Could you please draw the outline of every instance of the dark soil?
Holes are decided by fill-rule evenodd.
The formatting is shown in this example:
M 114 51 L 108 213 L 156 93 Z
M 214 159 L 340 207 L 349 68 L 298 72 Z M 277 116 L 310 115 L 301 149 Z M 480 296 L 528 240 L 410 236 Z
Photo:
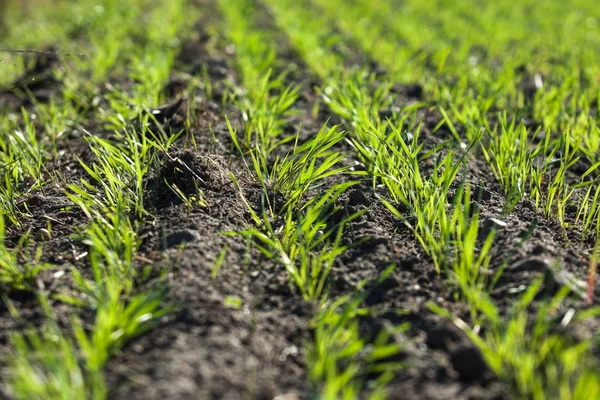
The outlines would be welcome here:
M 155 272 L 168 271 L 163 282 L 169 289 L 169 301 L 179 307 L 154 330 L 134 341 L 108 362 L 106 375 L 111 399 L 314 399 L 316 390 L 309 381 L 304 349 L 311 336 L 309 322 L 317 313 L 315 306 L 305 302 L 289 283 L 284 268 L 264 258 L 241 237 L 221 234 L 245 229 L 252 222 L 246 205 L 229 177 L 232 172 L 251 205 L 258 207 L 261 194 L 259 187 L 232 147 L 224 114 L 238 127 L 241 116 L 232 104 L 223 106 L 226 89 L 239 84 L 233 57 L 225 51 L 226 39 L 212 36 L 206 27 L 219 23 L 210 0 L 198 1 L 211 18 L 200 21 L 191 39 L 183 47 L 171 82 L 165 89 L 170 101 L 156 107 L 157 120 L 170 133 L 183 129 L 188 110 L 192 110 L 192 125 L 167 156 L 163 155 L 146 181 L 145 204 L 153 218 L 140 227 L 142 259 L 153 261 Z M 360 321 L 364 337 L 374 337 L 387 324 L 411 323 L 402 340 L 406 347 L 400 357 L 407 365 L 390 384 L 390 399 L 510 399 L 508 388 L 496 378 L 472 343 L 449 321 L 431 312 L 427 303 L 434 302 L 469 322 L 470 314 L 443 273 L 439 275 L 410 232 L 375 197 L 385 195 L 384 190 L 373 191 L 368 181 L 349 190 L 337 201 L 347 215 L 366 208 L 366 213 L 346 227 L 345 244 L 361 242 L 344 253 L 331 271 L 331 297 L 353 293 L 360 281 L 376 279 L 391 263 L 397 266 L 392 274 L 367 295 L 364 305 L 381 311 Z M 486 163 L 474 152 L 462 180 L 473 184 L 474 202 L 481 213 L 481 231 L 497 230 L 490 273 L 506 266 L 506 270 L 491 292 L 502 311 L 538 276 L 546 276 L 545 291 L 539 298 L 548 297 L 571 278 L 585 281 L 590 245 L 566 238 L 557 222 L 542 217 L 527 200 L 520 203 L 507 215 L 504 211 L 505 197 Z M 10 228 L 6 242 L 13 246 L 24 233 L 31 232 L 31 247 L 44 246 L 44 260 L 57 266 L 40 274 L 39 286 L 52 293 L 68 291 L 70 284 L 67 269 L 71 264 L 86 271 L 85 248 L 77 234 L 90 222 L 64 195 L 65 184 L 84 175 L 72 154 L 83 155 L 83 147 L 78 146 L 50 169 L 63 173 L 66 182 L 54 183 L 22 200 L 22 205 L 29 214 L 21 228 Z M 302 140 L 314 135 L 325 122 L 338 123 L 323 106 L 315 117 L 311 111 L 319 96 L 314 88 L 318 83 L 280 33 L 276 35 L 286 65 L 296 65 L 290 78 L 302 85 L 300 100 L 295 106 L 299 113 L 289 120 L 286 132 L 300 131 Z M 8 336 L 12 331 L 43 324 L 43 313 L 32 295 L 13 293 L 11 298 L 23 318 L 17 322 L 3 304 L 0 308 L 0 353 L 9 353 Z M 447 130 L 430 131 L 441 120 L 434 110 L 427 110 L 422 134 L 429 147 L 451 136 Z M 417 84 L 392 88 L 400 105 L 422 100 L 423 88 Z M 211 78 L 211 92 L 201 85 L 189 91 L 186 76 L 205 73 Z M 175 184 L 187 197 L 202 191 L 202 203 L 186 204 L 167 185 Z M 55 301 L 56 314 L 66 327 L 73 309 Z M 0 95 L 0 108 L 21 107 L 22 97 Z M 32 93 L 40 101 L 57 82 L 47 81 Z M 584 300 L 574 294 L 564 307 L 584 308 Z M 30 73 L 44 73 L 51 58 L 37 62 Z M 225 247 L 227 252 L 223 264 L 213 279 L 215 262 Z M 258 8 L 266 29 L 275 29 L 266 10 Z M 346 165 L 358 164 L 346 143 L 338 148 L 348 153 Z M 69 150 L 80 136 L 75 130 L 62 147 Z M 583 336 L 599 328 L 594 320 L 577 334 Z M 48 239 L 43 234 L 50 219 L 54 234 Z M 371 62 L 359 56 L 351 56 L 348 63 Z

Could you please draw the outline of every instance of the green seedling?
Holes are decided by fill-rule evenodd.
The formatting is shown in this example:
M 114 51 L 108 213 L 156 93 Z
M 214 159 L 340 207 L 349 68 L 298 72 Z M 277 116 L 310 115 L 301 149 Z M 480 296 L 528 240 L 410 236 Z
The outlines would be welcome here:
M 195 188 L 194 193 L 195 194 L 187 195 L 174 183 L 169 185 L 168 181 L 165 178 L 165 183 L 171 190 L 182 202 L 186 208 L 187 220 L 189 220 L 191 212 L 196 206 L 203 207 L 207 206 L 205 200 L 204 202 L 202 191 L 199 187 L 197 181 L 194 181 Z
M 96 311 L 96 318 L 93 329 L 88 336 L 82 326 L 77 320 L 73 321 L 74 333 L 85 359 L 87 368 L 92 371 L 101 371 L 110 357 L 121 349 L 131 340 L 154 328 L 163 316 L 172 311 L 174 307 L 167 307 L 163 305 L 166 293 L 158 290 L 152 290 L 132 296 L 127 303 L 117 299 L 110 299 L 102 303 Z
M 225 245 L 219 254 L 214 263 L 212 268 L 211 277 L 212 279 L 216 279 L 225 259 L 226 255 L 227 255 L 228 247 L 229 246 Z
M 266 193 L 282 194 L 287 199 L 282 209 L 295 208 L 300 205 L 304 195 L 310 190 L 314 189 L 319 183 L 329 177 L 349 171 L 349 167 L 338 167 L 345 155 L 337 151 L 331 151 L 332 147 L 344 139 L 345 133 L 336 126 L 328 128 L 325 124 L 316 135 L 304 143 L 299 145 L 297 134 L 293 149 L 282 158 L 276 157 L 272 165 L 269 165 L 259 152 L 250 152 L 252 166 L 248 168 L 253 170 L 258 181 Z M 236 148 L 242 153 L 242 148 L 233 129 L 229 123 L 229 131 Z M 272 205 L 268 203 L 272 213 L 280 211 L 272 209 Z M 310 201 L 303 206 L 309 205 Z
M 238 233 L 244 237 L 253 241 L 254 246 L 260 250 L 264 256 L 283 265 L 289 276 L 290 284 L 294 285 L 300 292 L 304 300 L 322 303 L 327 299 L 327 284 L 330 272 L 336 258 L 346 250 L 347 246 L 342 245 L 341 241 L 345 226 L 353 219 L 357 218 L 361 213 L 352 215 L 341 221 L 337 227 L 329 228 L 327 222 L 331 214 L 339 210 L 332 209 L 332 204 L 348 187 L 352 186 L 354 182 L 336 185 L 320 197 L 316 197 L 310 206 L 305 207 L 296 218 L 294 209 L 288 208 L 284 216 L 284 226 L 275 230 L 266 212 L 262 220 L 262 229 L 250 228 Z
M 39 262 L 42 254 L 42 249 L 38 248 L 34 257 L 30 258 L 25 249 L 26 236 L 21 237 L 16 249 L 7 249 L 5 243 L 5 224 L 4 217 L 0 214 L 0 286 L 5 293 L 14 290 L 35 290 L 34 281 L 41 270 L 51 267 L 50 265 Z
M 493 130 L 488 127 L 487 136 L 481 146 L 482 152 L 497 179 L 501 183 L 509 205 L 514 205 L 523 198 L 528 198 L 534 201 L 538 208 L 541 204 L 543 191 L 542 186 L 544 178 L 558 147 L 551 145 L 550 134 L 546 134 L 536 147 L 531 148 L 530 143 L 539 137 L 540 129 L 531 136 L 531 132 L 524 126 L 523 122 L 517 125 L 515 119 L 508 125 L 505 114 L 500 117 L 501 123 L 499 132 L 497 125 Z M 506 211 L 510 212 L 510 208 Z
M 374 337 L 366 337 L 361 331 L 359 323 L 361 318 L 369 315 L 370 310 L 361 308 L 366 293 L 342 296 L 324 307 L 312 322 L 314 329 L 314 342 L 307 345 L 307 358 L 310 368 L 310 377 L 323 399 L 355 399 L 367 392 L 369 400 L 386 398 L 386 386 L 399 370 L 406 366 L 401 362 L 392 361 L 393 357 L 401 352 L 404 346 L 396 340 L 408 327 L 407 323 L 396 326 L 386 326 Z M 393 271 L 393 265 L 379 277 L 378 283 Z M 366 382 L 367 376 L 371 376 L 371 382 Z M 365 282 L 358 286 L 364 286 Z
M 90 398 L 99 399 L 106 397 L 106 391 L 102 376 L 87 372 L 79 362 L 80 357 L 75 344 L 69 338 L 65 337 L 55 323 L 50 323 L 38 332 L 32 329 L 24 333 L 16 333 L 10 338 L 15 350 L 9 359 L 10 372 L 7 383 L 12 395 L 17 399 L 85 400 Z

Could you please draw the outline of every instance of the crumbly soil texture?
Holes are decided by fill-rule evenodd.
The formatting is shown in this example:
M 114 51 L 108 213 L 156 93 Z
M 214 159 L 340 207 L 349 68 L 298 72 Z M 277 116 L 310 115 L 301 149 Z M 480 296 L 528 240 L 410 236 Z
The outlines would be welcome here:
M 305 350 L 312 339 L 311 321 L 318 311 L 293 288 L 283 267 L 265 258 L 242 237 L 223 233 L 240 231 L 252 224 L 248 205 L 259 211 L 265 195 L 233 147 L 224 115 L 238 128 L 242 121 L 239 110 L 222 100 L 231 86 L 240 83 L 233 55 L 226 51 L 227 40 L 210 37 L 204 19 L 179 54 L 171 83 L 164 89 L 170 99 L 154 113 L 167 132 L 188 129 L 166 155 L 162 155 L 145 180 L 145 204 L 151 217 L 138 228 L 142 243 L 139 253 L 140 266 L 151 264 L 157 280 L 169 288 L 168 301 L 177 307 L 155 329 L 131 342 L 108 362 L 106 377 L 110 399 L 313 399 L 318 392 L 309 379 Z M 495 377 L 476 348 L 453 323 L 429 310 L 431 301 L 469 322 L 469 311 L 443 273 L 439 274 L 410 231 L 395 218 L 378 199 L 386 193 L 366 182 L 351 188 L 338 199 L 339 213 L 367 212 L 347 225 L 343 240 L 349 247 L 333 267 L 328 284 L 331 298 L 353 293 L 362 281 L 375 281 L 391 264 L 397 266 L 385 280 L 369 289 L 364 306 L 379 310 L 359 320 L 364 338 L 375 338 L 382 328 L 409 322 L 410 328 L 399 337 L 405 348 L 395 359 L 406 364 L 389 385 L 389 399 L 510 399 L 508 388 Z M 562 285 L 585 279 L 589 244 L 565 238 L 558 223 L 540 216 L 529 201 L 520 202 L 507 216 L 504 212 L 505 197 L 485 161 L 473 158 L 459 179 L 472 184 L 474 205 L 481 213 L 481 232 L 497 229 L 490 271 L 506 268 L 491 292 L 502 310 L 537 277 L 544 276 L 544 290 L 538 300 L 551 295 Z M 65 184 L 85 176 L 75 157 L 92 160 L 79 131 L 73 130 L 61 144 L 63 157 L 47 169 L 60 172 L 65 178 L 21 200 L 29 215 L 20 228 L 8 228 L 7 245 L 15 244 L 23 234 L 29 233 L 32 248 L 43 246 L 42 260 L 55 265 L 39 275 L 38 286 L 52 293 L 64 293 L 72 286 L 67 269 L 73 266 L 89 272 L 81 234 L 90 221 L 65 195 Z M 300 131 L 301 140 L 311 137 L 329 118 L 330 124 L 340 122 L 322 105 L 318 113 L 312 112 L 319 95 L 314 88 L 318 81 L 291 49 L 285 49 L 286 66 L 296 65 L 288 78 L 302 85 L 297 108 L 300 112 L 288 121 L 286 132 Z M 34 296 L 13 291 L 8 296 L 21 315 L 17 320 L 4 303 L 0 304 L 0 352 L 10 352 L 8 336 L 13 331 L 42 324 L 45 316 Z M 452 135 L 444 128 L 431 132 L 441 119 L 433 110 L 424 110 L 422 140 L 432 146 Z M 212 82 L 212 89 L 185 93 L 186 78 L 205 71 Z M 416 85 L 397 88 L 397 104 L 421 101 L 422 89 Z M 61 83 L 47 79 L 31 91 L 41 102 L 60 88 Z M 202 204 L 185 204 L 167 185 L 174 184 L 187 195 L 202 191 Z M 32 107 L 11 92 L 0 94 L 0 103 L 7 107 Z M 53 303 L 58 322 L 68 327 L 71 308 L 59 302 Z M 31 73 L 44 77 L 44 68 L 58 61 L 47 57 L 34 64 Z M 574 295 L 567 300 L 574 309 L 584 307 L 584 299 Z M 346 165 L 357 163 L 346 143 L 338 147 L 347 154 Z M 53 222 L 53 236 L 48 242 L 42 234 L 49 220 Z M 95 134 L 110 136 L 91 121 Z M 225 256 L 217 272 L 214 266 L 225 248 Z M 184 124 L 189 112 L 193 115 L 191 127 Z M 597 327 L 591 322 L 583 328 L 593 332 Z M 93 315 L 83 314 L 84 321 L 93 322 Z M 336 177 L 338 182 L 352 177 Z M 239 188 L 231 180 L 235 175 Z

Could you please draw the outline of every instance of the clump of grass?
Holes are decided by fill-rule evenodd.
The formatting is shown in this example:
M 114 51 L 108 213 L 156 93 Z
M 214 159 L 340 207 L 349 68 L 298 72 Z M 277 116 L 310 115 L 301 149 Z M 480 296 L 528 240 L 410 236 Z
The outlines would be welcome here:
M 280 145 L 293 140 L 293 136 L 282 137 L 285 119 L 293 114 L 293 108 L 298 96 L 298 87 L 284 86 L 282 76 L 276 79 L 271 78 L 272 71 L 268 71 L 261 79 L 253 95 L 252 101 L 240 106 L 243 111 L 242 115 L 245 125 L 244 146 L 248 149 L 252 149 L 266 158 Z
M 104 297 L 96 306 L 96 318 L 89 334 L 77 317 L 73 317 L 71 321 L 73 340 L 62 332 L 50 310 L 48 300 L 44 297 L 39 298 L 48 315 L 48 323 L 39 330 L 30 329 L 24 333 L 15 333 L 10 337 L 15 353 L 9 358 L 9 369 L 8 386 L 16 399 L 104 399 L 107 395 L 103 373 L 104 366 L 110 357 L 125 346 L 129 341 L 153 328 L 163 315 L 171 311 L 171 308 L 162 306 L 165 293 L 161 291 L 150 291 L 131 296 L 126 303 L 118 297 Z
M 31 330 L 22 334 L 12 334 L 11 341 L 14 347 L 14 352 L 10 357 L 9 362 L 10 372 L 7 383 L 12 395 L 17 399 L 49 399 L 53 400 L 64 399 L 82 400 L 91 398 L 100 399 L 106 397 L 106 391 L 102 377 L 89 372 L 80 363 L 80 356 L 74 343 L 64 335 L 55 323 L 49 323 L 38 332 Z
M 385 130 L 386 121 L 381 116 L 384 112 L 388 113 L 390 120 L 395 121 L 396 115 L 389 112 L 393 105 L 394 98 L 390 94 L 391 82 L 367 70 L 359 69 L 350 71 L 338 72 L 329 79 L 321 90 L 321 96 L 324 102 L 332 112 L 339 116 L 351 126 L 353 134 L 370 143 L 376 139 L 369 135 L 369 129 Z M 416 104 L 404 109 L 406 115 L 411 115 L 410 110 L 420 106 Z
M 578 205 L 578 209 L 576 217 L 576 225 L 579 221 L 581 224 L 582 240 L 585 240 L 591 234 L 596 238 L 600 238 L 600 185 L 596 184 L 589 184 L 584 196 Z
M 103 120 L 107 122 L 110 128 L 122 130 L 129 127 L 130 121 L 143 112 L 149 113 L 152 108 L 160 105 L 165 99 L 165 88 L 174 70 L 177 55 L 183 42 L 193 30 L 191 28 L 198 15 L 197 9 L 189 4 L 188 0 L 175 0 L 164 2 L 152 2 L 145 7 L 147 15 L 141 24 L 124 24 L 108 34 L 110 38 L 114 35 L 119 37 L 107 41 L 104 37 L 97 38 L 100 49 L 115 55 L 114 59 L 104 58 L 105 63 L 111 63 L 120 69 L 124 65 L 129 65 L 130 69 L 126 75 L 131 85 L 126 89 L 110 84 L 108 93 L 104 96 L 110 107 L 100 110 Z M 125 10 L 125 18 L 132 18 L 141 11 L 135 3 L 130 10 Z M 94 73 L 105 71 L 99 74 L 100 78 L 113 68 L 109 65 L 103 65 L 102 68 L 93 68 Z M 131 29 L 142 39 L 141 43 L 129 43 L 128 37 L 132 34 Z M 122 40 L 117 39 L 122 35 Z
M 180 134 L 164 139 L 153 134 L 144 126 L 140 134 L 131 127 L 117 134 L 115 140 L 107 140 L 91 135 L 86 138 L 92 151 L 96 157 L 96 161 L 89 165 L 79 159 L 80 163 L 91 179 L 82 178 L 79 185 L 73 184 L 67 186 L 71 192 L 67 194 L 73 202 L 82 208 L 88 217 L 94 219 L 100 218 L 108 211 L 117 212 L 124 212 L 133 211 L 138 218 L 145 216 L 143 179 L 157 158 L 157 152 L 166 153 Z M 147 120 L 146 116 L 142 120 L 143 126 Z
M 166 294 L 164 291 L 157 291 L 151 290 L 131 296 L 127 302 L 113 298 L 102 302 L 96 310 L 96 318 L 91 333 L 87 334 L 81 325 L 74 321 L 74 332 L 84 357 L 88 369 L 100 373 L 104 367 L 109 358 L 121 349 L 131 340 L 154 328 L 163 316 L 172 311 L 172 307 L 164 307 L 164 302 Z
M 139 243 L 136 231 L 127 217 L 122 214 L 108 215 L 105 220 L 92 223 L 85 233 L 84 243 L 90 247 L 89 256 L 93 279 L 87 279 L 77 268 L 72 268 L 72 272 L 75 283 L 80 293 L 81 300 L 70 299 L 74 302 L 95 309 L 99 308 L 106 301 L 118 301 L 122 295 L 128 296 L 131 292 L 137 272 L 134 263 L 134 256 Z
M 551 135 L 547 132 L 537 146 L 533 147 L 529 144 L 540 136 L 540 128 L 532 136 L 529 129 L 527 129 L 522 120 L 517 126 L 515 118 L 508 124 L 506 114 L 500 116 L 500 126 L 493 129 L 487 129 L 488 138 L 481 147 L 484 156 L 492 169 L 495 176 L 501 184 L 507 198 L 508 212 L 512 206 L 525 197 L 531 199 L 536 203 L 536 208 L 540 207 L 543 195 L 543 180 L 557 150 L 556 146 L 551 144 Z
M 346 250 L 347 246 L 341 244 L 342 236 L 345 226 L 353 219 L 357 218 L 361 213 L 354 214 L 344 219 L 335 227 L 330 227 L 328 221 L 333 213 L 340 211 L 331 205 L 347 188 L 356 182 L 335 185 L 320 197 L 315 197 L 311 204 L 298 213 L 292 208 L 288 208 L 283 217 L 283 225 L 276 229 L 271 222 L 269 217 L 265 212 L 262 219 L 262 228 L 249 228 L 238 233 L 250 240 L 266 257 L 283 265 L 288 274 L 290 281 L 300 292 L 304 300 L 322 303 L 328 298 L 327 284 L 330 272 L 337 257 Z
M 266 193 L 274 193 L 282 195 L 287 199 L 282 209 L 290 208 L 295 209 L 300 203 L 306 193 L 327 178 L 348 171 L 350 167 L 338 166 L 344 158 L 344 154 L 330 149 L 345 138 L 345 133 L 337 126 L 329 127 L 325 124 L 316 135 L 302 144 L 298 145 L 298 135 L 295 135 L 295 144 L 292 150 L 281 158 L 277 156 L 271 165 L 259 152 L 250 151 L 253 172 Z M 241 146 L 235 132 L 229 123 L 229 131 L 236 148 L 243 154 Z M 280 210 L 270 210 L 276 213 Z
M 490 252 L 496 233 L 495 229 L 491 229 L 482 241 L 480 237 L 481 233 L 479 212 L 473 209 L 470 186 L 461 185 L 455 200 L 455 207 L 452 220 L 450 237 L 453 244 L 452 249 L 452 258 L 450 266 L 456 284 L 460 287 L 464 300 L 468 300 L 470 292 L 485 292 L 487 288 L 488 268 L 492 257 Z M 475 309 L 471 303 L 472 312 L 475 313 Z

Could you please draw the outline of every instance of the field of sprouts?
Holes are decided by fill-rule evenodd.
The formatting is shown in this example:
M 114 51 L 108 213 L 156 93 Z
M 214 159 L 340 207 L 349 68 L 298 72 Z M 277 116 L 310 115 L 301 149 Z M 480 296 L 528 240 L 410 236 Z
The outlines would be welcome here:
M 600 247 L 600 9 L 593 0 L 105 0 L 0 0 L 0 399 L 128 400 L 205 399 L 325 400 L 348 399 L 600 399 L 600 289 L 596 270 Z

